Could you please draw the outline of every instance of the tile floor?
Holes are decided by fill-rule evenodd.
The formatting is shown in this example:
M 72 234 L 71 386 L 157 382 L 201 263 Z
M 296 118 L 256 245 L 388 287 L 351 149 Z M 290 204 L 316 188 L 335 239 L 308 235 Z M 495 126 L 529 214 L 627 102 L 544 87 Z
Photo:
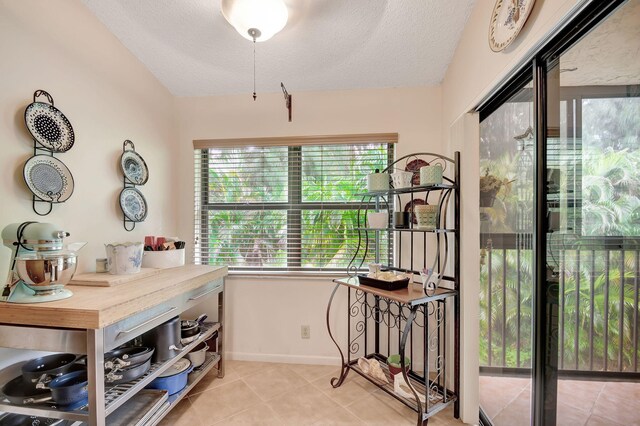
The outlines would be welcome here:
M 624 382 L 599 382 L 593 381 L 559 380 L 558 385 L 558 425 L 567 426 L 640 426 L 640 383 Z M 480 376 L 480 401 L 485 412 L 494 422 L 495 426 L 529 426 L 530 380 L 522 378 L 491 376 Z
M 411 426 L 416 424 L 417 414 L 352 371 L 340 388 L 335 389 L 330 386 L 330 378 L 338 374 L 338 367 L 332 366 L 301 365 L 251 362 L 228 361 L 224 379 L 218 379 L 216 370 L 212 370 L 162 422 L 163 426 L 263 425 L 267 426 L 286 425 L 296 426 L 305 425 L 342 425 Z M 453 418 L 451 407 L 430 419 L 429 426 L 445 426 L 462 425 L 463 423 Z

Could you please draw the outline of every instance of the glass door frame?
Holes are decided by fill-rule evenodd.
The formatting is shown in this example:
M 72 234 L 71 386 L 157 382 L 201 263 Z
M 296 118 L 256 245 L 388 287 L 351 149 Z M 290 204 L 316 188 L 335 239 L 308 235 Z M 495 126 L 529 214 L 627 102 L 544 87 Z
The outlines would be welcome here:
M 477 108 L 481 121 L 492 113 L 527 82 L 533 78 L 535 128 L 534 133 L 535 146 L 533 159 L 534 169 L 534 232 L 533 251 L 534 265 L 533 324 L 531 424 L 535 426 L 547 426 L 556 425 L 557 411 L 557 389 L 559 352 L 558 339 L 559 286 L 557 276 L 547 269 L 547 233 L 549 229 L 547 199 L 548 194 L 547 177 L 547 119 L 549 96 L 548 71 L 558 65 L 559 57 L 627 0 L 612 0 L 607 2 L 589 1 L 568 24 L 549 40 L 529 62 L 511 76 L 508 81 Z M 482 424 L 492 424 L 481 410 L 480 416 Z

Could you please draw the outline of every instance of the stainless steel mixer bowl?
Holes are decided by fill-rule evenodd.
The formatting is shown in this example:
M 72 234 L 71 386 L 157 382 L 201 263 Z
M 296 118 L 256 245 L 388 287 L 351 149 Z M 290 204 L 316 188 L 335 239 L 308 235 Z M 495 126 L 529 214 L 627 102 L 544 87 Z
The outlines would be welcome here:
M 17 271 L 19 276 L 29 288 L 39 293 L 46 292 L 54 292 L 64 287 L 72 278 L 76 270 L 77 264 L 77 255 L 73 253 L 60 254 L 41 254 L 31 257 L 18 257 L 16 260 Z

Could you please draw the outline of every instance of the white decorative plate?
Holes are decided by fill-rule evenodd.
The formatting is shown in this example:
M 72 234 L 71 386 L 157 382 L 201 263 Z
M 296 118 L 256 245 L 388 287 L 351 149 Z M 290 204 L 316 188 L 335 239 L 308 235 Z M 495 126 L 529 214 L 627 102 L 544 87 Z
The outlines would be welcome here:
M 30 158 L 25 164 L 23 170 L 24 180 L 31 191 L 39 198 L 45 201 L 55 203 L 61 203 L 67 200 L 72 195 L 74 187 L 73 177 L 67 167 L 57 158 L 47 155 L 37 155 Z
M 64 114 L 52 105 L 41 102 L 32 102 L 25 110 L 25 120 L 26 126 L 34 139 L 43 146 L 55 152 L 66 152 L 73 146 L 75 138 L 73 129 L 69 121 Z
M 146 201 L 141 192 L 134 188 L 131 187 L 125 188 L 121 191 L 119 199 L 121 208 L 126 218 L 134 222 L 142 222 L 146 218 L 147 212 L 147 206 Z
M 121 166 L 124 176 L 135 185 L 144 185 L 148 179 L 148 168 L 143 158 L 136 152 L 132 150 L 127 150 L 122 153 L 120 161 Z
M 489 32 L 489 44 L 492 51 L 497 52 L 502 51 L 513 42 L 523 27 L 533 8 L 535 0 L 496 0 L 491 17 Z

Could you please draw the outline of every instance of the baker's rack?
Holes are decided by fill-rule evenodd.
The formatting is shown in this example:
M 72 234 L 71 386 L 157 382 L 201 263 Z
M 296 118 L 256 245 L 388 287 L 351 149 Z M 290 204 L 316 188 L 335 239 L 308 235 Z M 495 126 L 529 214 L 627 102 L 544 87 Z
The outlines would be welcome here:
M 450 167 L 441 185 L 414 185 L 410 187 L 363 193 L 362 206 L 358 213 L 358 244 L 349 267 L 349 277 L 333 280 L 336 284 L 330 297 L 326 315 L 327 327 L 331 338 L 338 349 L 342 361 L 340 375 L 330 380 L 333 387 L 340 387 L 351 369 L 418 413 L 417 425 L 425 425 L 432 416 L 453 404 L 454 417 L 459 418 L 459 403 L 460 321 L 459 300 L 460 252 L 459 248 L 460 204 L 460 153 L 455 151 L 453 158 L 431 153 L 412 154 L 398 159 L 384 170 L 390 172 L 412 159 L 420 158 L 430 165 L 436 160 L 443 161 Z M 436 195 L 438 209 L 436 229 L 419 229 L 414 225 L 404 228 L 393 227 L 391 221 L 385 229 L 369 229 L 365 224 L 368 210 L 388 211 L 391 219 L 394 211 L 402 210 L 403 204 L 400 200 L 401 194 L 408 194 L 411 203 L 421 193 L 428 200 L 430 195 Z M 366 262 L 383 262 L 382 269 L 405 273 L 412 277 L 406 289 L 391 291 L 360 285 L 357 274 L 366 274 Z M 331 328 L 331 306 L 339 287 L 347 287 L 347 346 L 344 352 L 334 337 Z M 397 351 L 400 355 L 403 378 L 410 392 L 396 393 L 393 378 L 386 364 L 386 358 Z M 360 357 L 379 362 L 386 381 L 366 373 L 357 362 Z M 394 250 L 387 250 L 385 258 L 380 247 L 386 233 L 387 243 L 395 245 Z M 404 364 L 405 355 L 411 359 L 411 367 Z M 416 262 L 416 257 L 421 257 L 421 262 Z M 423 289 L 422 279 L 427 284 Z M 452 221 L 453 227 L 446 226 Z M 447 266 L 450 256 L 452 263 Z

